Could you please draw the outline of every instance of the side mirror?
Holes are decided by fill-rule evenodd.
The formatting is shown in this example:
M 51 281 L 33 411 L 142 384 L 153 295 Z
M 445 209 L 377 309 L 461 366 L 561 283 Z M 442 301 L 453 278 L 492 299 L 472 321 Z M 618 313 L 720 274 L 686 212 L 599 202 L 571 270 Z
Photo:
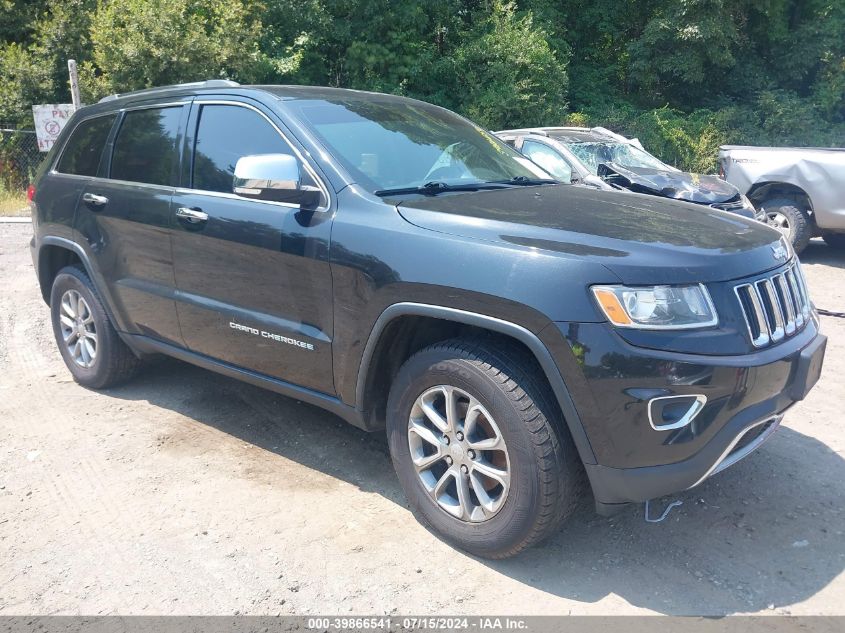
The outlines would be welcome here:
M 254 199 L 297 204 L 304 208 L 315 208 L 320 203 L 320 190 L 315 187 L 302 184 L 300 165 L 295 157 L 285 154 L 261 154 L 241 157 L 236 163 L 233 181 L 233 192 L 241 196 Z

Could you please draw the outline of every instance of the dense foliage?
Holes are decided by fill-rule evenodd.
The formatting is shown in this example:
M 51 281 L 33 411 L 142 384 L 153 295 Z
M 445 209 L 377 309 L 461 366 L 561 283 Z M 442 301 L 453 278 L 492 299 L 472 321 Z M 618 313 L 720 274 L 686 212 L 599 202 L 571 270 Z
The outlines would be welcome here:
M 712 170 L 719 143 L 845 145 L 845 2 L 841 0 L 433 0 L 98 0 L 0 0 L 0 121 L 27 123 L 32 103 L 69 102 L 65 60 L 72 57 L 80 63 L 83 99 L 90 102 L 105 94 L 156 85 L 221 77 L 247 82 L 324 84 L 405 94 L 450 107 L 491 128 L 521 125 L 585 124 L 602 125 L 640 138 L 649 149 L 668 161 L 693 170 Z

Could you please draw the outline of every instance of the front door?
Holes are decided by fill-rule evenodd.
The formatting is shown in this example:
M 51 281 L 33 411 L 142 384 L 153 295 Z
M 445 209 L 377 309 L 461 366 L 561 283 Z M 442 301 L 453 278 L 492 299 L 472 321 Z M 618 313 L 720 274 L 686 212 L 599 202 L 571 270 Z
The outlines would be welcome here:
M 86 183 L 77 211 L 76 227 L 85 238 L 103 276 L 112 305 L 122 326 L 132 333 L 141 334 L 179 346 L 183 345 L 174 301 L 175 287 L 171 243 L 171 202 L 179 172 L 181 134 L 188 111 L 187 104 L 133 108 L 123 113 L 115 136 L 100 175 Z
M 328 198 L 318 210 L 304 211 L 295 205 L 252 200 L 236 196 L 232 190 L 233 170 L 240 156 L 287 153 L 303 161 L 267 116 L 249 103 L 216 102 L 195 102 L 188 125 L 187 144 L 194 155 L 184 189 L 178 189 L 173 199 L 174 219 L 174 252 L 178 314 L 184 339 L 190 350 L 252 371 L 326 393 L 334 393 L 331 362 L 332 308 L 332 281 L 328 258 L 331 218 L 326 209 Z M 303 164 L 303 172 L 317 177 Z

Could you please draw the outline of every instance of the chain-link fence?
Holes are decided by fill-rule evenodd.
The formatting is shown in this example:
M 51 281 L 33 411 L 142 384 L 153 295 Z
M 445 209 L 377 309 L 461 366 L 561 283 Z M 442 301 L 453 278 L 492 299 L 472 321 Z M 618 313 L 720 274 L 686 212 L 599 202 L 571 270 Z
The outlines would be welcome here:
M 19 129 L 0 123 L 0 188 L 9 191 L 24 190 L 28 185 L 46 154 L 39 151 L 37 139 L 35 131 Z

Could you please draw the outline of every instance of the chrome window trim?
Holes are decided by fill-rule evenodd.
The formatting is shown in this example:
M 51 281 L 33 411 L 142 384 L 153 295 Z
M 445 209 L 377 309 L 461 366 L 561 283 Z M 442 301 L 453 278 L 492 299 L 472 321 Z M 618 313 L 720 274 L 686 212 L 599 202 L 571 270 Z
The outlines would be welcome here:
M 146 109 L 176 107 L 183 107 L 190 104 L 190 100 L 182 100 L 184 101 L 138 105 L 136 106 L 129 106 L 122 108 L 94 114 L 84 117 L 75 127 L 71 137 L 81 123 L 97 118 L 107 116 L 113 116 L 117 117 L 125 112 Z M 69 174 L 56 170 L 69 142 L 65 142 L 53 163 L 48 173 L 52 175 L 109 181 L 110 182 L 129 182 L 94 176 L 84 176 L 76 174 Z M 134 184 L 150 184 L 148 183 L 133 183 Z
M 242 107 L 254 111 L 261 116 L 272 126 L 302 164 L 317 184 L 326 199 L 326 204 L 318 207 L 314 211 L 326 212 L 331 209 L 333 199 L 329 189 L 323 180 L 296 145 L 291 142 L 289 138 L 273 120 L 257 107 L 238 101 L 215 99 L 194 99 L 193 104 L 201 106 L 208 105 L 221 105 Z M 299 209 L 300 205 L 289 203 L 253 199 L 240 196 L 234 193 L 209 191 L 200 189 L 177 187 L 176 192 L 182 194 L 196 194 L 254 202 L 287 208 Z M 191 153 L 195 151 L 192 146 Z
M 51 175 L 55 174 L 67 178 L 72 178 L 81 179 L 95 183 L 111 184 L 126 185 L 135 187 L 160 189 L 167 189 L 175 191 L 177 188 L 173 185 L 165 185 L 132 181 L 128 181 L 117 179 L 106 178 L 97 176 L 82 176 L 71 174 L 66 174 L 58 172 L 50 172 Z
M 313 178 L 326 198 L 327 204 L 319 207 L 314 211 L 327 212 L 331 207 L 333 199 L 329 189 L 323 180 L 302 153 L 272 119 L 255 106 L 237 101 L 214 99 L 192 99 L 186 95 L 185 100 L 129 106 L 87 116 L 79 122 L 105 116 L 116 116 L 129 111 L 173 107 L 184 107 L 192 103 L 198 105 L 229 105 L 242 107 L 254 111 L 264 118 L 276 131 Z M 109 183 L 159 189 L 163 188 L 172 189 L 175 194 L 196 194 L 251 202 L 289 209 L 300 209 L 298 204 L 247 198 L 233 193 L 220 192 L 169 185 L 162 185 L 92 176 L 62 173 L 55 169 L 68 144 L 66 141 L 54 161 L 48 174 L 107 184 Z

